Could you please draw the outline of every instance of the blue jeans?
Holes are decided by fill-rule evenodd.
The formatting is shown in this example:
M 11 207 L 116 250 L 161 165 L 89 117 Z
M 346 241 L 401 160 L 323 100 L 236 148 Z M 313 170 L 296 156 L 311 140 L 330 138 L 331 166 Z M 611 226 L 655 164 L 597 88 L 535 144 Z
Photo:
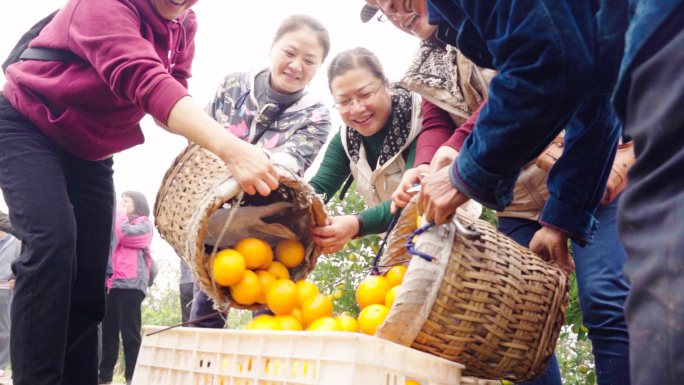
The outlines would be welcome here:
M 209 298 L 204 291 L 200 290 L 199 286 L 195 282 L 193 285 L 194 299 L 191 306 L 190 319 L 192 321 L 208 316 L 217 312 L 213 307 L 213 302 Z M 217 314 L 215 315 L 189 325 L 190 327 L 211 328 L 223 329 L 226 325 L 226 321 L 223 317 L 228 315 Z
M 22 241 L 22 256 L 13 262 L 12 269 L 17 276 L 11 312 L 12 332 L 10 336 L 10 345 L 14 385 L 97 384 L 98 371 L 98 337 L 97 326 L 105 316 L 105 277 L 110 248 L 114 204 L 113 160 L 87 161 L 71 155 L 46 136 L 29 120 L 17 112 L 7 99 L 0 95 L 0 183 L 16 234 Z
M 598 385 L 629 385 L 629 339 L 624 313 L 624 304 L 629 288 L 622 271 L 626 258 L 626 254 L 618 238 L 616 220 L 618 197 L 609 205 L 599 205 L 594 216 L 600 222 L 593 244 L 583 248 L 572 243 L 573 256 L 576 266 L 576 273 L 580 303 L 583 314 L 583 324 L 588 330 L 588 337 L 592 342 Z M 499 221 L 498 230 L 509 236 L 522 245 L 527 247 L 534 235 L 541 227 L 537 222 L 525 219 L 502 217 Z M 555 355 L 545 373 L 531 384 L 537 385 L 562 384 Z

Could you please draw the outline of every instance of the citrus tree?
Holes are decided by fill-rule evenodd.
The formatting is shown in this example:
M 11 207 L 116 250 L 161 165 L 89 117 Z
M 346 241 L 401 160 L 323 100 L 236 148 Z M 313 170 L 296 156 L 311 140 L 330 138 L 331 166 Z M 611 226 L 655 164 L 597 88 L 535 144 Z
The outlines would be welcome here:
M 376 235 L 370 235 L 365 237 L 348 242 L 344 249 L 334 254 L 322 254 L 314 270 L 309 277 L 319 288 L 322 293 L 335 295 L 334 310 L 336 314 L 346 313 L 357 318 L 359 311 L 355 297 L 355 289 L 363 279 L 370 273 L 373 258 L 379 249 L 380 237 Z M 354 183 L 349 189 L 343 201 L 339 199 L 339 191 L 329 202 L 327 206 L 329 216 L 347 215 L 364 210 L 366 206 Z

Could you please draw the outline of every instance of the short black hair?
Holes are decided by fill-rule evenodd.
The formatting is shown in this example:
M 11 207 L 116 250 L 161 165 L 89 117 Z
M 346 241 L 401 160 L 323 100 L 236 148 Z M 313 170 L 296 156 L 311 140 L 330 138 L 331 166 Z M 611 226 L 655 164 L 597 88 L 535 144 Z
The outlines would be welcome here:
M 134 214 L 140 216 L 150 216 L 150 209 L 146 197 L 142 193 L 135 191 L 127 191 L 122 194 L 122 196 L 126 196 L 132 199 L 134 206 Z
M 385 73 L 382 65 L 376 55 L 369 50 L 363 47 L 358 47 L 346 50 L 339 53 L 333 58 L 328 68 L 328 82 L 330 87 L 335 77 L 345 74 L 346 72 L 360 68 L 366 68 L 377 78 L 384 82 L 386 81 Z

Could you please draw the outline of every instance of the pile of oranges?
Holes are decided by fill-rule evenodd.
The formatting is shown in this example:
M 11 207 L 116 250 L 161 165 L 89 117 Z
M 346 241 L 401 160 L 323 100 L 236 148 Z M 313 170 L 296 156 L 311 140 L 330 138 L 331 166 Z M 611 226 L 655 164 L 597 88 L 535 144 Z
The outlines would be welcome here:
M 360 329 L 363 333 L 370 335 L 374 335 L 378 327 L 383 323 L 389 312 L 400 289 L 406 269 L 404 266 L 394 266 L 389 270 L 385 276 L 369 276 L 362 281 L 357 290 L 356 295 L 357 304 L 361 310 L 358 321 Z
M 271 283 L 266 299 L 266 304 L 275 315 L 261 315 L 251 320 L 244 328 L 254 330 L 277 330 L 300 331 L 305 329 L 311 331 L 338 331 L 359 332 L 357 320 L 345 314 L 333 318 L 333 296 L 325 295 L 319 292 L 319 288 L 315 284 L 302 280 L 295 283 L 289 280 L 281 279 Z
M 400 288 L 406 268 L 402 266 L 393 266 L 385 276 L 369 276 L 361 282 L 356 293 L 356 300 L 361 311 L 358 320 L 346 314 L 333 317 L 333 299 L 342 294 L 328 295 L 322 294 L 315 284 L 302 280 L 294 282 L 290 279 L 288 268 L 293 268 L 304 262 L 305 248 L 300 242 L 293 240 L 283 240 L 273 248 L 265 241 L 254 238 L 247 238 L 238 242 L 234 249 L 225 249 L 216 254 L 213 264 L 213 276 L 217 284 L 229 288 L 233 300 L 242 305 L 265 304 L 276 315 L 262 315 L 253 319 L 246 325 L 246 329 L 261 330 L 285 330 L 336 331 L 362 332 L 369 335 L 374 335 L 378 327 L 385 319 Z
M 213 262 L 213 277 L 217 284 L 229 288 L 232 298 L 241 305 L 252 305 L 256 303 L 266 304 L 272 284 L 278 282 L 277 286 L 284 297 L 280 298 L 274 293 L 274 301 L 287 303 L 292 301 L 294 283 L 290 282 L 289 268 L 297 267 L 304 260 L 305 252 L 304 246 L 297 240 L 282 240 L 273 250 L 267 242 L 254 238 L 245 238 L 238 242 L 234 249 L 226 249 L 217 253 Z M 277 281 L 289 281 L 291 286 Z
M 306 327 L 310 330 L 330 331 L 334 330 L 359 332 L 355 319 L 345 315 L 333 318 L 333 297 L 321 294 L 317 286 L 304 280 L 296 282 L 291 281 L 288 268 L 296 267 L 303 262 L 305 255 L 305 248 L 300 242 L 293 240 L 282 240 L 273 250 L 267 242 L 254 238 L 247 238 L 238 242 L 234 249 L 225 249 L 216 254 L 213 264 L 213 275 L 216 283 L 229 289 L 233 300 L 243 305 L 265 304 L 276 316 L 262 315 L 250 321 L 246 328 L 261 330 L 302 330 Z

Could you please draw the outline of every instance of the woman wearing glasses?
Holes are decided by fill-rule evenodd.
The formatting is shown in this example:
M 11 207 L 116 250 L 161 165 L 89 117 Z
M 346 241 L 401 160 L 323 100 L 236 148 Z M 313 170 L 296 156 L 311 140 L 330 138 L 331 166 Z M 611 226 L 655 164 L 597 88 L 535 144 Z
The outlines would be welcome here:
M 286 19 L 277 30 L 270 51 L 271 64 L 269 68 L 234 73 L 226 76 L 219 86 L 215 96 L 206 108 L 206 112 L 235 136 L 267 151 L 272 162 L 283 166 L 301 176 L 311 164 L 325 142 L 330 130 L 330 115 L 321 98 L 309 92 L 307 88 L 330 51 L 330 41 L 328 31 L 317 19 L 307 15 L 293 15 Z M 215 313 L 210 298 L 195 285 L 195 298 L 192 304 L 190 320 L 196 320 Z M 219 314 L 197 322 L 192 326 L 210 328 L 223 328 L 226 322 Z
M 421 101 L 420 96 L 388 81 L 377 57 L 367 49 L 361 47 L 341 52 L 333 59 L 328 70 L 328 79 L 335 106 L 345 124 L 334 137 L 328 147 L 319 170 L 310 182 L 319 194 L 324 194 L 326 201 L 333 197 L 351 175 L 356 183 L 358 191 L 370 208 L 355 214 L 333 217 L 327 226 L 313 228 L 314 241 L 323 248 L 324 253 L 333 253 L 341 250 L 350 239 L 370 234 L 377 234 L 386 231 L 391 220 L 390 197 L 398 185 L 405 170 L 412 167 L 415 155 L 416 139 L 422 128 Z

